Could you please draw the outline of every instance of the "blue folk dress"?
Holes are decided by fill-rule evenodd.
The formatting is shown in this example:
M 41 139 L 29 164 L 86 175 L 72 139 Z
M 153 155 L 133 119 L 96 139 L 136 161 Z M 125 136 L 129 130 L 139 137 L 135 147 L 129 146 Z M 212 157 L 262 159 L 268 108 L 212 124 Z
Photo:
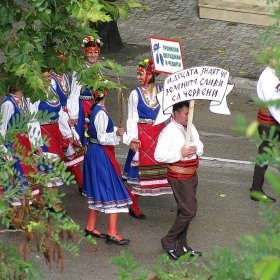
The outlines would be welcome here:
M 83 168 L 83 194 L 87 195 L 89 207 L 91 209 L 110 214 L 111 213 L 128 212 L 128 206 L 132 204 L 131 199 L 121 178 L 121 172 L 120 167 L 115 158 L 114 146 L 118 144 L 120 138 L 116 136 L 114 124 L 111 118 L 102 106 L 96 105 L 93 110 L 90 120 L 89 129 L 89 146 L 85 158 Z

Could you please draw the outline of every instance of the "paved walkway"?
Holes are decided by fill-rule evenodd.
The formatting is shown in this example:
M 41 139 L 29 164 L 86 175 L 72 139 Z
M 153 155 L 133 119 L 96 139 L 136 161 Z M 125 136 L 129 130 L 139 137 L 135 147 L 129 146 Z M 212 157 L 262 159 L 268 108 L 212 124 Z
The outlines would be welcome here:
M 119 31 L 124 42 L 128 44 L 149 45 L 149 36 L 155 36 L 181 40 L 186 67 L 205 66 L 211 66 L 220 67 L 228 70 L 233 77 L 249 78 L 255 81 L 265 66 L 257 62 L 252 55 L 253 52 L 260 54 L 263 47 L 258 33 L 265 34 L 266 27 L 238 23 L 235 25 L 231 25 L 227 22 L 204 19 L 199 19 L 198 0 L 190 0 L 186 1 L 178 0 L 167 1 L 157 0 L 141 0 L 141 4 L 150 7 L 152 11 L 138 10 L 134 11 L 127 21 L 120 20 L 118 23 Z M 137 56 L 134 60 L 128 61 L 127 66 L 134 65 L 143 58 L 150 57 L 150 52 Z

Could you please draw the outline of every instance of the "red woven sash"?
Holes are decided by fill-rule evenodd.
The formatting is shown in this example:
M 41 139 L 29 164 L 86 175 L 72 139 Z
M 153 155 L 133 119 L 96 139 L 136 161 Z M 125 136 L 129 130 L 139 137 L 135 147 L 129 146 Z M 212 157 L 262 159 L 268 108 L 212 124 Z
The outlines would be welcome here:
M 258 113 L 257 120 L 262 123 L 267 124 L 271 124 L 269 125 L 276 124 L 278 123 L 276 121 L 270 113 L 268 109 L 269 108 L 261 107 Z
M 196 169 L 198 168 L 199 164 L 199 160 L 197 157 L 196 159 L 190 160 L 186 160 L 184 161 L 182 160 L 175 163 L 169 164 L 167 174 L 168 179 L 171 180 L 182 180 L 191 178 L 195 176 L 196 174 Z

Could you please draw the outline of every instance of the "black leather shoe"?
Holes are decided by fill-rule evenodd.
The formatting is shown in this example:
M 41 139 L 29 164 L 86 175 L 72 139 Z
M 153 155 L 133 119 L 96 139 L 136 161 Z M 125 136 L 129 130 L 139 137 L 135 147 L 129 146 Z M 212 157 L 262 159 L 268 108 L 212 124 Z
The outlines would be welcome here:
M 177 251 L 172 249 L 173 250 L 167 250 L 167 254 L 171 257 L 176 260 L 179 258 L 179 254 L 178 256 Z
M 85 236 L 89 236 L 89 235 L 94 237 L 97 238 L 106 238 L 107 236 L 107 234 L 99 233 L 101 234 L 94 233 L 94 229 L 93 231 L 88 231 L 90 230 L 85 229 Z
M 111 245 L 110 244 L 122 245 L 126 245 L 130 243 L 130 240 L 128 239 L 124 239 L 120 240 L 118 239 L 114 236 L 107 235 L 107 244 Z
M 83 196 L 82 193 L 82 188 L 78 188 L 78 190 L 81 196 Z
M 135 214 L 135 213 L 130 207 L 129 210 L 129 214 L 133 217 L 139 219 L 146 219 L 146 216 L 142 213 L 139 215 Z
M 186 254 L 190 252 L 190 256 L 202 256 L 202 252 L 196 251 L 195 252 L 192 248 L 188 247 L 183 247 L 183 251 L 185 255 Z
M 269 202 L 272 203 L 276 202 L 276 199 L 272 198 L 273 197 L 268 196 L 263 192 L 265 191 L 253 190 L 251 187 L 250 192 L 254 191 L 257 192 L 258 192 L 262 194 L 262 198 L 263 198 L 265 202 Z M 255 201 L 259 201 L 261 200 L 254 197 L 252 197 L 251 193 L 250 196 L 251 200 Z

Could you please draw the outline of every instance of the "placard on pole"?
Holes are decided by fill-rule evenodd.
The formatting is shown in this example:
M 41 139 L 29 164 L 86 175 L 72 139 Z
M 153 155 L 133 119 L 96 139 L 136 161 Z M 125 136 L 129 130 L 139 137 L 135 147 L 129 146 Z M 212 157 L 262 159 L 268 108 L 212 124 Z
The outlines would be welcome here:
M 183 55 L 181 46 L 181 42 L 178 40 L 163 38 L 152 36 L 150 36 L 150 40 L 151 52 L 153 60 L 155 67 L 155 73 L 171 74 L 181 70 L 185 69 Z

